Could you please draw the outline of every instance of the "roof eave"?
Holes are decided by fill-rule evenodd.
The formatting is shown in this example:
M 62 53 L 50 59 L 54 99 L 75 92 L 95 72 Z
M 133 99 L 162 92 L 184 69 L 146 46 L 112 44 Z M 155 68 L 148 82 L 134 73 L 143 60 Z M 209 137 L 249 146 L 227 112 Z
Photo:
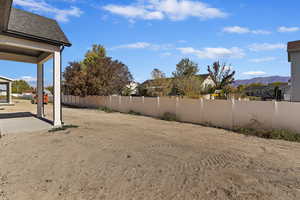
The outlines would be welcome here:
M 1 79 L 8 81 L 13 82 L 14 80 L 6 77 L 0 76 L 0 80 Z
M 17 37 L 17 38 L 33 40 L 34 41 L 46 43 L 57 46 L 62 46 L 71 47 L 72 45 L 73 44 L 69 43 L 58 41 L 48 39 L 31 35 L 22 33 L 15 31 L 9 30 L 7 30 L 2 32 L 2 34 L 4 34 L 8 36 Z

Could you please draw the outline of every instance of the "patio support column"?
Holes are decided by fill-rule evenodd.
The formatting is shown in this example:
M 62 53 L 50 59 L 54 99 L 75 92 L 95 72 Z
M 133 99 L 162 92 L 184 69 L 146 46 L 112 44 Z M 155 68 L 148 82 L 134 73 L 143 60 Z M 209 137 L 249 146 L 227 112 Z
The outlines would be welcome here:
M 54 126 L 60 126 L 62 125 L 61 112 L 61 52 L 59 51 L 55 51 L 54 54 L 54 64 L 53 69 L 54 67 L 53 74 L 54 93 L 53 106 L 53 120 Z
M 43 106 L 44 100 L 44 94 L 43 96 L 44 90 L 44 83 L 43 85 L 44 79 L 44 68 L 43 64 L 38 64 L 37 67 L 37 115 L 39 118 L 43 118 L 44 116 L 44 104 Z
M 12 100 L 12 82 L 9 82 L 8 85 L 8 89 L 7 87 L 8 92 L 7 90 L 8 96 L 8 104 L 12 104 L 13 103 Z

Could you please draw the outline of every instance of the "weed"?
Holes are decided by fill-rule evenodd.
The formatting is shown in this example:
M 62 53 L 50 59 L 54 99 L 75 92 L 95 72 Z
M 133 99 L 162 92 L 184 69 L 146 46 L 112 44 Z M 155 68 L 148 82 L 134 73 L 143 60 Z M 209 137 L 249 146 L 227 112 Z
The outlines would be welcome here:
M 282 129 L 278 129 L 262 130 L 251 128 L 237 128 L 233 130 L 235 131 L 242 134 L 250 136 L 255 136 L 268 139 L 276 139 L 290 141 L 296 142 L 300 142 L 300 134 L 293 131 Z
M 177 121 L 177 118 L 175 114 L 174 113 L 166 112 L 166 114 L 165 112 L 161 118 L 162 120 L 171 121 Z
M 77 128 L 80 126 L 74 125 L 63 125 L 63 126 L 55 128 L 50 129 L 48 132 L 55 132 L 62 131 L 72 128 Z
M 112 109 L 107 107 L 102 106 L 104 107 L 99 107 L 98 109 L 107 113 L 111 113 L 116 112 Z
M 127 113 L 133 115 L 139 115 L 137 116 L 143 115 L 139 112 L 137 112 L 135 111 L 131 110 Z

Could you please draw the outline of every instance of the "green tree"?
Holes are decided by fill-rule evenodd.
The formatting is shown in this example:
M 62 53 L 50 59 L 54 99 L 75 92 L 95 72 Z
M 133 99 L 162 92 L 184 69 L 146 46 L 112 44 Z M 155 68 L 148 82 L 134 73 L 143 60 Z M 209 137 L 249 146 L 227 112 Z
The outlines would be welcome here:
M 274 87 L 279 86 L 277 87 L 288 85 L 288 83 L 286 82 L 274 82 L 267 85 L 272 86 L 276 86 Z
M 13 81 L 12 86 L 12 92 L 15 93 L 21 94 L 22 93 L 27 90 L 32 90 L 32 88 L 26 81 L 22 80 L 15 80 L 17 81 Z
M 44 89 L 48 90 L 51 94 L 54 94 L 54 87 L 52 86 L 48 86 Z
M 187 58 L 183 59 L 176 65 L 176 71 L 172 73 L 175 78 L 189 77 L 195 75 L 199 72 L 198 64 L 194 62 Z
M 180 61 L 176 66 L 176 71 L 172 73 L 174 78 L 173 80 L 171 94 L 175 95 L 188 96 L 192 97 L 199 96 L 201 92 L 201 84 L 202 82 L 199 77 L 196 76 L 199 71 L 198 64 L 194 62 L 187 58 L 185 58 Z
M 222 64 L 218 61 L 219 62 L 214 62 L 212 66 L 208 66 L 208 71 L 210 76 L 215 84 L 215 88 L 218 90 L 220 90 L 233 83 L 234 81 L 234 79 L 235 71 L 231 71 L 230 67 L 227 66 L 226 63 L 222 63 Z
M 106 58 L 106 52 L 105 48 L 101 45 L 93 45 L 91 50 L 88 51 L 85 55 L 84 62 L 83 60 L 83 65 L 86 67 L 90 65 L 97 64 L 95 63 L 100 61 L 98 59 L 102 58 Z
M 170 78 L 166 78 L 166 77 L 165 73 L 160 70 L 156 68 L 151 72 L 151 76 L 153 80 L 149 81 L 146 85 L 147 89 L 147 96 L 165 96 L 169 95 L 170 91 L 170 85 L 171 81 Z
M 155 67 L 151 73 L 152 80 L 153 79 L 159 79 L 166 78 L 166 77 L 165 73 L 160 70 L 156 68 Z

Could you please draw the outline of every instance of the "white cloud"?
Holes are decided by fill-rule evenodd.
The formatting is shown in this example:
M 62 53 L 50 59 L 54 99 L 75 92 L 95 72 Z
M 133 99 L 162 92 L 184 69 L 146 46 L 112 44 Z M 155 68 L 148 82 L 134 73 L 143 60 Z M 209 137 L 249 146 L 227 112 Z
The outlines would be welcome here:
M 184 20 L 190 17 L 195 17 L 199 18 L 203 20 L 217 18 L 225 18 L 228 14 L 224 12 L 217 8 L 211 7 L 210 5 L 203 3 L 199 1 L 187 0 L 149 0 L 147 1 L 136 1 L 136 4 L 126 5 L 118 5 L 112 4 L 104 6 L 103 9 L 112 13 L 131 19 L 157 20 L 161 20 L 165 18 L 168 18 L 174 21 L 180 20 Z
M 230 26 L 232 27 L 227 27 L 223 28 L 223 32 L 230 33 L 234 33 L 243 34 L 248 33 L 251 31 L 247 28 L 238 26 Z
M 136 43 L 126 44 L 113 47 L 112 49 L 142 49 L 147 48 L 151 46 L 151 44 L 146 42 L 138 42 Z
M 200 50 L 195 49 L 191 47 L 187 47 L 183 48 L 176 48 L 183 54 L 189 54 L 194 55 L 200 58 L 214 59 L 225 58 L 241 58 L 245 56 L 244 51 L 241 49 L 237 47 L 227 48 L 220 47 L 216 48 L 204 48 Z
M 279 49 L 285 49 L 286 47 L 286 45 L 282 43 L 276 43 L 272 44 L 268 43 L 262 43 L 260 44 L 257 43 L 250 45 L 249 48 L 251 51 L 257 51 L 255 52 L 262 51 L 269 51 Z
M 61 22 L 65 22 L 69 21 L 69 18 L 72 17 L 80 17 L 83 12 L 79 9 L 81 8 L 73 7 L 73 6 L 68 9 L 60 9 L 52 6 L 45 1 L 43 0 L 13 0 L 14 4 L 35 12 L 40 13 L 47 13 L 54 14 L 56 20 L 60 21 Z
M 286 32 L 296 32 L 300 30 L 300 28 L 298 27 L 288 27 L 283 26 L 279 27 L 277 31 L 279 32 L 283 32 L 281 33 Z
M 187 43 L 187 41 L 185 40 L 179 40 L 176 42 L 181 43 Z
M 134 43 L 126 44 L 115 46 L 111 48 L 112 50 L 117 49 L 143 49 L 160 50 L 166 50 L 171 48 L 173 46 L 170 44 L 163 44 L 161 45 L 157 44 L 153 44 L 146 42 L 138 42 Z
M 173 54 L 169 52 L 166 52 L 159 55 L 164 56 L 171 56 Z
M 242 73 L 245 75 L 255 76 L 259 76 L 267 74 L 266 72 L 260 71 L 250 71 Z
M 259 63 L 272 61 L 277 59 L 274 57 L 266 57 L 262 58 L 250 59 L 250 62 Z
M 156 11 L 152 11 L 152 12 L 147 10 L 143 7 L 131 6 L 124 6 L 112 5 L 108 5 L 102 8 L 112 13 L 126 17 L 132 19 L 138 18 L 145 19 L 149 19 L 147 20 L 154 19 L 163 19 L 164 17 L 164 15 L 160 12 Z
M 234 26 L 229 26 L 231 27 L 227 27 L 223 28 L 223 32 L 230 33 L 242 34 L 246 34 L 250 33 L 260 35 L 267 35 L 272 33 L 270 31 L 262 30 L 252 30 L 246 27 Z
M 36 77 L 26 76 L 21 76 L 23 77 L 19 78 L 19 80 L 23 80 L 27 82 L 36 82 L 37 80 L 37 78 Z
M 268 35 L 272 33 L 272 32 L 265 30 L 252 30 L 251 33 L 258 35 Z

